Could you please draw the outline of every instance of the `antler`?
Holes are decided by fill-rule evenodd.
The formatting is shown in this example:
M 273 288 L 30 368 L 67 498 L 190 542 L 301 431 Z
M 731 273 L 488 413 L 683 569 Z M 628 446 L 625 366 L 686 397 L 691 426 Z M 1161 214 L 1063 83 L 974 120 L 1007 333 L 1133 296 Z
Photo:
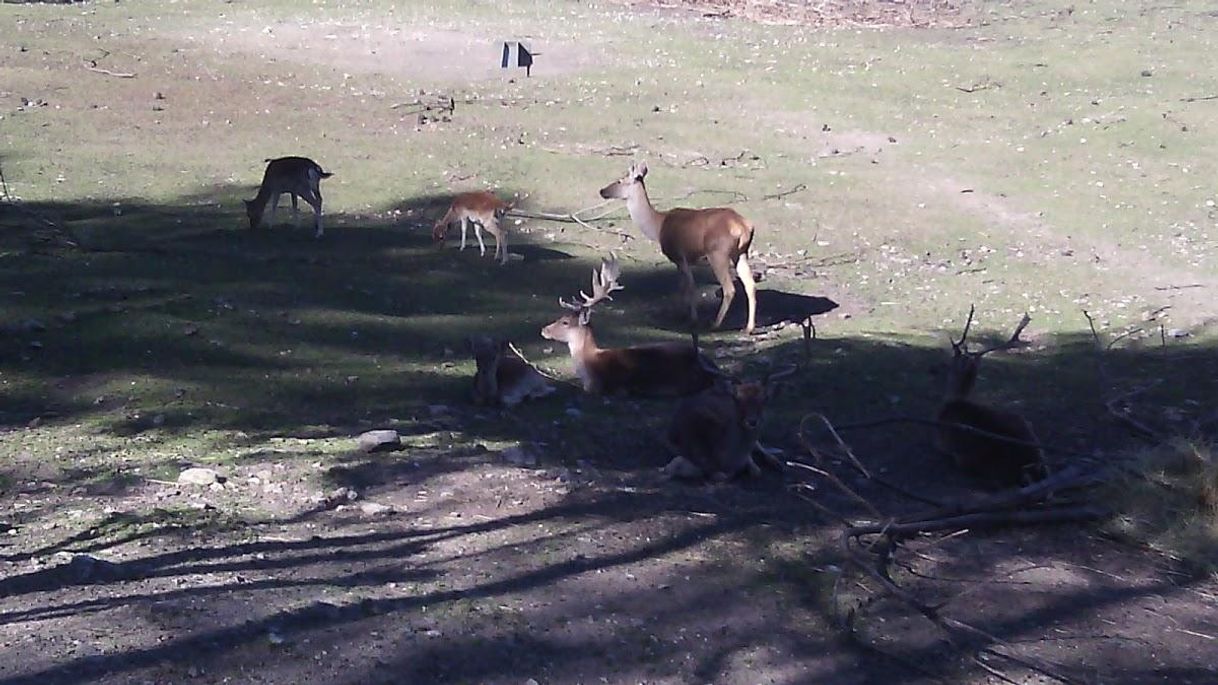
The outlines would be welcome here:
M 970 309 L 962 335 L 958 342 L 949 337 L 953 350 L 960 353 L 968 352 L 965 346 L 967 337 L 975 312 L 975 305 L 970 305 Z
M 1006 342 L 995 346 L 991 346 L 972 354 L 977 357 L 980 357 L 991 352 L 1013 348 L 1024 343 L 1020 338 L 1021 333 L 1032 320 L 1026 312 L 1022 317 L 1013 334 Z
M 581 290 L 579 294 L 583 302 L 568 302 L 560 298 L 558 303 L 565 308 L 575 311 L 589 310 L 598 303 L 604 300 L 612 300 L 610 293 L 624 288 L 616 281 L 620 275 L 620 270 L 615 256 L 611 256 L 607 259 L 603 259 L 599 270 L 592 270 L 592 295 L 589 295 Z

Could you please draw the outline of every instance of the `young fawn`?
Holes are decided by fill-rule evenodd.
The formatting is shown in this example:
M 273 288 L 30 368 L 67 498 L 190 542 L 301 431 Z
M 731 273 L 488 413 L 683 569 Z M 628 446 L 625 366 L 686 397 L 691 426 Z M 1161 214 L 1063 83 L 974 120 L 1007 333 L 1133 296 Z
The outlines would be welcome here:
M 324 233 L 322 222 L 322 198 L 319 187 L 320 180 L 332 176 L 321 168 L 316 162 L 304 157 L 284 157 L 276 159 L 269 159 L 259 191 L 254 199 L 244 202 L 251 229 L 256 229 L 262 224 L 267 203 L 271 203 L 270 224 L 274 224 L 274 216 L 281 194 L 288 193 L 291 197 L 294 221 L 298 215 L 298 198 L 302 199 L 312 207 L 314 212 L 315 236 L 320 239 Z
M 526 399 L 543 397 L 556 391 L 545 377 L 518 355 L 507 340 L 483 335 L 470 337 L 467 342 L 476 362 L 477 370 L 474 378 L 473 397 L 475 403 L 481 405 L 513 407 Z
M 598 347 L 589 321 L 594 305 L 610 297 L 611 292 L 622 289 L 618 283 L 619 269 L 615 258 L 603 260 L 599 271 L 592 271 L 592 296 L 581 292 L 582 303 L 570 303 L 559 298 L 560 305 L 572 311 L 544 327 L 540 334 L 545 338 L 567 344 L 576 371 L 585 391 L 596 394 L 623 393 L 640 396 L 680 396 L 692 394 L 710 387 L 721 374 L 712 361 L 700 353 L 694 345 L 682 343 L 662 343 L 621 348 L 605 349 Z
M 474 191 L 455 196 L 448 210 L 433 226 L 433 241 L 444 243 L 449 226 L 454 222 L 461 222 L 461 251 L 466 248 L 467 225 L 473 223 L 475 236 L 480 248 L 480 256 L 485 256 L 485 246 L 481 232 L 484 227 L 496 240 L 495 258 L 503 265 L 508 259 L 506 229 L 500 222 L 504 215 L 514 207 L 514 203 L 502 201 L 491 193 L 484 191 Z
M 675 208 L 665 212 L 657 211 L 651 204 L 644 183 L 648 165 L 640 162 L 631 166 L 625 176 L 600 190 L 601 197 L 607 199 L 625 199 L 631 219 L 648 238 L 659 243 L 663 254 L 678 267 L 682 276 L 682 292 L 688 303 L 691 320 L 696 322 L 696 292 L 692 268 L 699 260 L 706 259 L 722 289 L 722 300 L 714 325 L 715 329 L 721 325 L 736 292 L 733 271 L 741 280 L 748 302 L 748 314 L 745 334 L 750 333 L 755 329 L 756 311 L 756 285 L 746 257 L 754 236 L 754 227 L 736 211 L 728 208 L 696 209 Z
M 972 307 L 960 342 L 952 341 L 953 356 L 949 364 L 945 396 L 937 415 L 936 448 L 950 457 L 955 466 L 965 473 L 992 487 L 1016 486 L 1044 477 L 1043 452 L 1029 422 L 1017 413 L 984 405 L 968 399 L 974 387 L 982 357 L 990 352 L 1012 348 L 1022 342 L 1018 338 L 1031 319 L 1025 314 L 1011 338 L 1005 343 L 975 352 L 967 350 L 966 340 L 974 313 Z M 954 426 L 962 426 L 1018 441 L 1018 443 L 998 439 Z
M 760 475 L 760 467 L 755 459 L 760 456 L 770 466 L 778 466 L 777 461 L 759 446 L 758 437 L 765 408 L 773 393 L 773 382 L 796 371 L 790 370 L 769 376 L 764 382 L 722 382 L 696 396 L 682 400 L 673 417 L 667 435 L 667 444 L 677 454 L 662 471 L 670 478 L 695 479 L 708 478 L 713 481 L 723 482 L 745 473 L 751 476 Z

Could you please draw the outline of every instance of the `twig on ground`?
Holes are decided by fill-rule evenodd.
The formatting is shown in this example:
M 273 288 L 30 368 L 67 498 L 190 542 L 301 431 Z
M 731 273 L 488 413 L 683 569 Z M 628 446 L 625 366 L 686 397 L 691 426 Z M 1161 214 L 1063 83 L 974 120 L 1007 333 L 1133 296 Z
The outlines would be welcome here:
M 787 466 L 806 470 L 814 473 L 826 479 L 841 491 L 849 497 L 862 505 L 872 516 L 878 519 L 884 518 L 882 513 L 873 505 L 867 500 L 850 488 L 835 475 L 828 471 L 811 465 L 796 461 L 789 460 L 785 462 Z
M 514 345 L 514 343 L 508 342 L 509 349 L 514 353 L 527 365 L 543 377 L 556 382 L 579 387 L 582 387 L 572 381 L 558 377 L 540 367 L 525 357 L 522 351 Z
M 1157 286 L 1153 289 L 1157 291 L 1169 291 L 1189 289 L 1200 288 L 1205 288 L 1205 284 L 1187 284 L 1185 285 Z
M 1205 96 L 1198 96 L 1181 98 L 1180 101 L 1189 103 L 1194 102 L 1207 101 L 1214 100 L 1218 100 L 1218 95 L 1209 95 Z
M 129 72 L 117 72 L 97 66 L 96 60 L 83 60 L 82 64 L 87 70 L 118 78 L 135 78 L 138 74 Z
M 779 199 L 808 189 L 805 183 L 800 183 L 789 190 L 777 193 L 764 195 L 761 199 L 768 200 Z

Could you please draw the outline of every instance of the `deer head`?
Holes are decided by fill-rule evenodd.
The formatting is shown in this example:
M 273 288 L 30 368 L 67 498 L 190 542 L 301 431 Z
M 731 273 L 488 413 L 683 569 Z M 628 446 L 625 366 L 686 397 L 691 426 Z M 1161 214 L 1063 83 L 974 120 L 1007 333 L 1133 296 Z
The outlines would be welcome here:
M 962 400 L 970 393 L 975 383 L 981 359 L 988 353 L 1015 348 L 1027 344 L 1019 337 L 1031 320 L 1028 314 L 1024 314 L 1011 337 L 1003 343 L 985 347 L 976 351 L 969 351 L 967 344 L 967 337 L 975 311 L 975 306 L 971 306 L 960 341 L 950 339 L 953 356 L 948 368 L 947 381 L 949 396 Z
M 631 165 L 625 176 L 603 188 L 599 192 L 601 197 L 605 199 L 626 199 L 632 187 L 637 184 L 642 184 L 648 170 L 646 163 L 641 161 Z

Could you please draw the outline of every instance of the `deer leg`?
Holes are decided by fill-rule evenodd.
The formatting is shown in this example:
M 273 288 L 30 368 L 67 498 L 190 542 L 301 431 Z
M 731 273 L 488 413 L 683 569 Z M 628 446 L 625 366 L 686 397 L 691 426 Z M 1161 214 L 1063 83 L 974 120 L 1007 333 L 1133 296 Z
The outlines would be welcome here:
M 696 325 L 698 321 L 696 290 L 691 266 L 687 260 L 683 259 L 678 265 L 681 273 L 681 293 L 689 308 L 690 321 Z
M 292 217 L 293 225 L 297 224 L 299 215 L 298 202 L 298 195 L 295 193 L 289 193 L 291 201 L 292 209 Z
M 467 230 L 469 219 L 465 217 L 460 218 L 461 234 L 461 239 L 460 250 L 463 251 L 466 247 L 466 240 Z
M 747 322 L 744 332 L 751 335 L 755 327 L 756 311 L 756 284 L 750 267 L 744 254 L 741 254 L 738 259 L 735 268 L 744 288 L 747 299 L 748 307 L 748 315 Z
M 480 256 L 485 257 L 485 246 L 482 235 L 483 224 L 479 221 L 471 220 L 474 233 L 480 248 Z
M 702 469 L 682 456 L 676 456 L 662 470 L 663 474 L 670 479 L 698 479 L 704 476 Z
M 324 228 L 322 220 L 322 199 L 319 193 L 315 192 L 310 195 L 304 196 L 304 200 L 312 206 L 314 214 L 315 238 L 321 238 L 324 234 Z
M 496 248 L 495 257 L 500 260 L 500 264 L 506 264 L 508 260 L 507 243 L 506 233 L 501 225 L 496 218 L 491 218 L 487 227 L 494 237 L 496 242 Z
M 720 256 L 713 254 L 708 256 L 709 263 L 722 289 L 722 301 L 714 323 L 716 329 L 721 326 L 735 294 L 735 286 L 730 264 L 726 255 Z M 751 331 L 751 328 L 745 330 Z
M 279 192 L 272 195 L 271 202 L 271 210 L 267 225 L 270 227 L 275 227 L 274 218 L 281 195 Z

